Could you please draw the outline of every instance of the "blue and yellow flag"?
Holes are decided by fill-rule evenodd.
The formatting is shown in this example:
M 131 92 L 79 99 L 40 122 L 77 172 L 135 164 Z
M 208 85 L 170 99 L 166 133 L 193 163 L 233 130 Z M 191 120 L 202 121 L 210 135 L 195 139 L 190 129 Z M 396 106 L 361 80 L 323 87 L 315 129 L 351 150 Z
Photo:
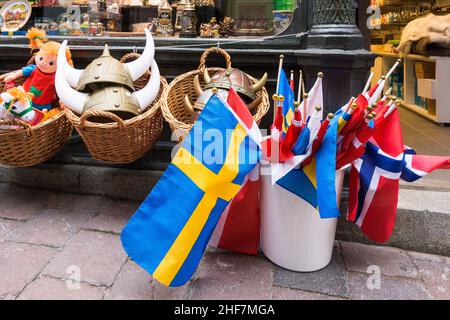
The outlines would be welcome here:
M 171 163 L 152 191 L 125 227 L 121 236 L 123 247 L 130 257 L 157 280 L 167 286 L 181 286 L 189 280 L 199 264 L 209 240 L 223 211 L 239 190 L 245 178 L 260 160 L 261 152 L 256 142 L 252 139 L 236 117 L 220 99 L 213 95 L 201 113 L 193 128 L 174 157 Z
M 276 183 L 282 187 L 301 198 L 312 206 L 318 210 L 321 218 L 334 218 L 339 216 L 339 211 L 336 199 L 335 179 L 336 169 L 336 149 L 339 121 L 340 118 L 335 117 L 330 123 L 327 131 L 321 146 L 318 150 L 310 164 L 302 168 L 292 170 Z
M 283 133 L 286 134 L 289 127 L 291 125 L 294 114 L 295 109 L 294 104 L 294 93 L 291 87 L 288 79 L 283 69 L 281 71 L 279 89 L 279 95 L 281 95 L 285 98 L 282 106 L 283 118 L 284 118 L 283 125 Z

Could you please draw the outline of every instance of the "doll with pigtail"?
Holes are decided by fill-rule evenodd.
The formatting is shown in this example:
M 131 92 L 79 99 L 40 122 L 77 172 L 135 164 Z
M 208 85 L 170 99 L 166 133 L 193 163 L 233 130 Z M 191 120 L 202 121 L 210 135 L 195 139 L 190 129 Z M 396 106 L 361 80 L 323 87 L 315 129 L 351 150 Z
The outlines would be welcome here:
M 33 50 L 39 50 L 34 56 L 34 63 L 23 68 L 8 75 L 4 80 L 6 82 L 14 81 L 21 77 L 25 77 L 26 79 L 22 86 L 27 91 L 33 94 L 32 103 L 33 107 L 41 111 L 52 109 L 56 98 L 56 92 L 54 83 L 57 65 L 57 56 L 60 44 L 56 42 L 47 40 L 45 31 L 40 30 L 36 28 L 32 28 L 26 33 L 30 43 L 29 47 Z M 71 53 L 67 49 L 66 56 L 69 63 L 72 66 Z

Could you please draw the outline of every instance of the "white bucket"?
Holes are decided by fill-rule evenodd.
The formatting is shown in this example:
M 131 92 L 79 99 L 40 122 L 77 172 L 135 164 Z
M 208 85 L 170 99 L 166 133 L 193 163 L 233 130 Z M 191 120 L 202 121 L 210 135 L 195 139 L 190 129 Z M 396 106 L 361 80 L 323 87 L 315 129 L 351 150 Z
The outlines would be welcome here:
M 321 219 L 317 211 L 309 204 L 295 195 L 276 184 L 272 186 L 271 176 L 261 174 L 261 248 L 266 257 L 274 263 L 286 269 L 303 272 L 309 272 L 321 269 L 328 265 L 332 256 L 336 230 L 337 218 Z M 338 170 L 336 174 L 336 186 L 337 200 L 339 205 L 345 170 Z

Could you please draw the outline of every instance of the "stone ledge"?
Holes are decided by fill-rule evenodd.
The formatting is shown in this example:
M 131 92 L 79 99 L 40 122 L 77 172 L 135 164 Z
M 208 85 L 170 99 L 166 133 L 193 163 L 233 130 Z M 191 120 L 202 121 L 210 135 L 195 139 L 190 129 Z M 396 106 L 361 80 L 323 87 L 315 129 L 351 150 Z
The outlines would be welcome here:
M 113 198 L 139 201 L 143 200 L 162 175 L 163 171 L 121 169 L 117 168 L 71 165 L 44 164 L 33 167 L 27 168 L 13 168 L 0 166 L 0 182 L 12 183 L 23 186 L 50 189 L 78 194 L 100 195 Z M 450 256 L 450 207 L 450 192 L 412 189 L 400 189 L 400 197 L 397 215 L 397 223 L 392 237 L 387 245 L 409 250 Z M 345 221 L 345 214 L 339 220 L 336 238 L 340 240 L 373 244 L 360 231 L 356 225 Z M 347 190 L 343 191 L 342 212 L 346 212 Z

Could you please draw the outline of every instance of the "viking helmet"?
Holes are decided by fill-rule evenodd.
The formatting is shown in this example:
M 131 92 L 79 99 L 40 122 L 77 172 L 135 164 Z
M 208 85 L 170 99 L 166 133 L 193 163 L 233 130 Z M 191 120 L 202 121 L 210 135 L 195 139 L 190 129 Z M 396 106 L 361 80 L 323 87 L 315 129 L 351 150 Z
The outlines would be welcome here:
M 256 92 L 262 89 L 267 81 L 267 73 L 265 73 L 261 79 L 254 85 L 252 81 L 248 75 L 242 71 L 238 69 L 234 68 L 217 72 L 212 78 L 209 75 L 207 68 L 205 68 L 204 73 L 204 79 L 206 83 L 205 89 L 210 89 L 214 87 L 221 89 L 229 90 L 232 84 L 234 89 L 239 93 L 244 95 L 252 100 L 256 100 Z
M 118 84 L 107 84 L 96 86 L 94 93 L 86 93 L 80 92 L 72 88 L 65 76 L 64 69 L 68 64 L 65 55 L 67 41 L 64 41 L 59 50 L 57 63 L 59 63 L 55 77 L 55 87 L 58 95 L 62 103 L 75 112 L 80 114 L 88 110 L 93 111 L 109 111 L 125 118 L 139 114 L 151 105 L 157 96 L 160 88 L 160 75 L 158 66 L 155 60 L 152 60 L 151 67 L 152 72 L 150 79 L 145 87 L 139 91 L 135 92 L 131 92 L 128 87 Z
M 91 62 L 85 70 L 79 70 L 72 67 L 67 63 L 63 69 L 65 77 L 70 86 L 79 90 L 85 90 L 87 87 L 91 92 L 95 90 L 98 84 L 109 83 L 113 84 L 124 85 L 134 92 L 133 82 L 141 77 L 150 67 L 154 58 L 155 50 L 154 42 L 151 34 L 149 30 L 145 28 L 146 40 L 146 45 L 142 54 L 139 58 L 134 61 L 127 63 L 122 63 L 111 56 L 107 45 L 106 44 L 102 55 L 98 58 Z

